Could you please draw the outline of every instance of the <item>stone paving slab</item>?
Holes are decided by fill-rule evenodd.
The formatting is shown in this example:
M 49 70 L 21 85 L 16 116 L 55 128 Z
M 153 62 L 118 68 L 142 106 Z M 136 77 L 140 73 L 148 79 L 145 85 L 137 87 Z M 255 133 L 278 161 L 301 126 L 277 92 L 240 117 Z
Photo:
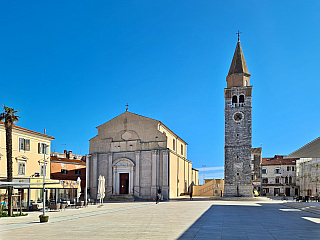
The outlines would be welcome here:
M 138 202 L 104 203 L 102 207 L 94 205 L 86 208 L 47 213 L 50 217 L 49 223 L 39 223 L 38 212 L 31 212 L 28 217 L 8 218 L 0 218 L 0 239 L 291 239 L 320 239 L 320 220 L 319 215 L 301 211 L 284 211 L 284 207 L 273 201 L 256 201 L 216 201 L 170 201 L 157 204 L 150 202 Z

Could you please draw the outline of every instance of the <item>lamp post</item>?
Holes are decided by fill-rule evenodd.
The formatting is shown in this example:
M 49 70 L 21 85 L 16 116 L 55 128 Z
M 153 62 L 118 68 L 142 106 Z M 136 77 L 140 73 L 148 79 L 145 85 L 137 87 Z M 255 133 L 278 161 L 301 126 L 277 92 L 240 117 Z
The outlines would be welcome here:
M 205 184 L 205 169 L 206 165 L 202 165 L 203 169 L 204 167 L 203 178 L 203 184 Z
M 260 191 L 259 193 L 261 197 L 263 192 L 262 183 L 262 143 L 260 143 L 261 149 L 259 166 L 260 174 L 259 172 L 260 176 Z
M 45 190 L 45 185 L 46 169 L 46 150 L 48 146 L 48 145 L 44 143 L 40 144 L 42 145 L 42 148 L 44 156 L 44 160 L 43 175 L 43 216 L 45 216 L 45 205 L 46 199 L 45 201 L 46 197 Z

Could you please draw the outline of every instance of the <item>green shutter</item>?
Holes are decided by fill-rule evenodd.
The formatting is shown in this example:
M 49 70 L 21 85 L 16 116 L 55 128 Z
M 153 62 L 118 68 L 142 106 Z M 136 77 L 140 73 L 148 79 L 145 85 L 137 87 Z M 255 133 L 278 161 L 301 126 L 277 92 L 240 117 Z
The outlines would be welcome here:
M 25 149 L 26 151 L 30 151 L 30 139 L 25 139 Z
M 38 153 L 40 154 L 42 152 L 41 149 L 42 148 L 41 143 L 38 143 Z

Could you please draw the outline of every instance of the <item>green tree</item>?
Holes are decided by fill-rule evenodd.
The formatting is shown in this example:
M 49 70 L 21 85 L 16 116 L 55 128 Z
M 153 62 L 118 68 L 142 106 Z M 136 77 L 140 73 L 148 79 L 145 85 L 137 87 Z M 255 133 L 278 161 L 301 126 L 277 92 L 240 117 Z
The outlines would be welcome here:
M 0 121 L 4 120 L 4 122 L 6 133 L 6 146 L 7 166 L 7 179 L 8 183 L 13 181 L 13 177 L 12 164 L 13 166 L 12 159 L 12 129 L 14 125 L 14 123 L 18 121 L 19 116 L 15 115 L 20 111 L 16 111 L 12 108 L 6 107 L 4 104 L 3 107 L 4 112 L 0 114 Z M 12 206 L 12 202 L 13 186 L 9 186 L 8 189 L 8 216 L 12 216 L 13 211 Z

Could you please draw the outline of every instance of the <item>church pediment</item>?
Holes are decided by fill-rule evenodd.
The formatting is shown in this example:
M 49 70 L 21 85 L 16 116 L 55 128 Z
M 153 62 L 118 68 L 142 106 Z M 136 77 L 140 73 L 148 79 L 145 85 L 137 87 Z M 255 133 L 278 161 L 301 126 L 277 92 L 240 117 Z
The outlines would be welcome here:
M 122 158 L 118 159 L 113 162 L 113 166 L 116 167 L 131 167 L 135 166 L 134 162 L 131 160 L 127 158 Z

